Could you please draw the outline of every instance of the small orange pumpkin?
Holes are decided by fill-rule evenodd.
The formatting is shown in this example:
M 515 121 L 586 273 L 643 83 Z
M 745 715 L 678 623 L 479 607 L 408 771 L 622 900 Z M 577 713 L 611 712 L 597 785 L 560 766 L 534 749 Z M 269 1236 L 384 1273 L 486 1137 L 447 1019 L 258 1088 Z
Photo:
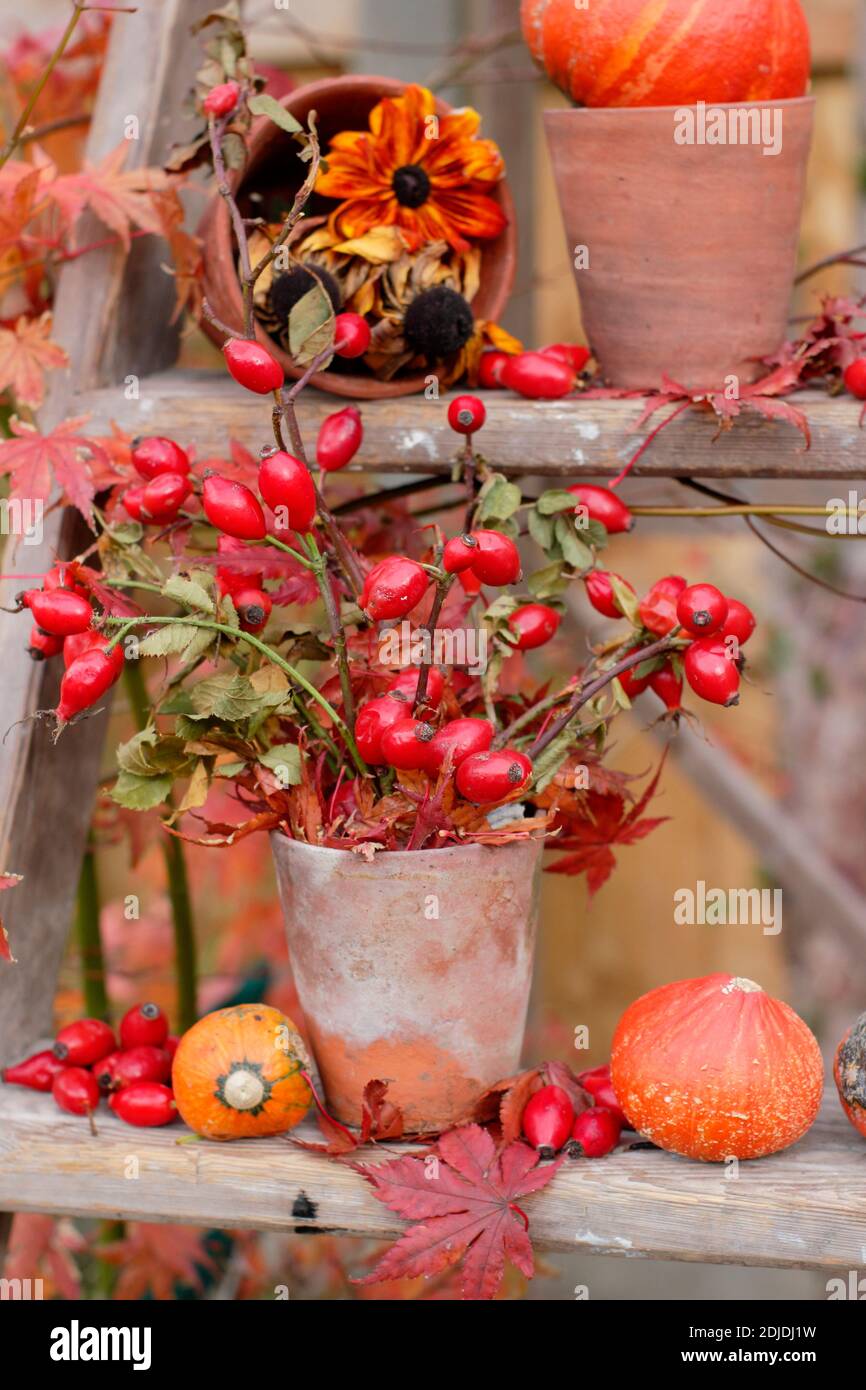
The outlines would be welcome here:
M 202 1137 L 219 1140 L 276 1135 L 292 1129 L 306 1114 L 314 1097 L 302 1073 L 310 1064 L 300 1036 L 293 1022 L 275 1008 L 258 1004 L 246 1004 L 211 1012 L 196 1023 L 181 1039 L 172 1066 L 172 1081 L 177 1108 L 186 1124 Z
M 753 981 L 716 973 L 704 978 L 676 982 L 651 991 L 633 1003 L 620 1020 L 612 1044 L 611 1081 L 618 1101 L 633 1127 L 665 1150 L 704 1161 L 759 1158 L 783 1150 L 801 1138 L 815 1120 L 822 1100 L 824 1072 L 820 1047 L 807 1025 L 786 1003 L 771 998 Z
M 866 1013 L 863 1013 L 842 1039 L 836 1052 L 834 1064 L 834 1076 L 842 1105 L 850 1122 L 862 1135 L 866 1136 Z

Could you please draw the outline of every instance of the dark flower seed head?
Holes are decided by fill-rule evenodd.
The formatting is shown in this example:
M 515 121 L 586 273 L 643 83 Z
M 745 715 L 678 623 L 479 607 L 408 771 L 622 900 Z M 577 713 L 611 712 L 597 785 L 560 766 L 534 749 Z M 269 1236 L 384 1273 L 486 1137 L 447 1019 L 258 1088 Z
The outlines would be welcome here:
M 398 202 L 403 206 L 412 209 L 422 206 L 430 197 L 431 187 L 429 176 L 422 166 L 415 164 L 408 164 L 396 169 L 392 179 L 392 187 Z
M 458 352 L 470 339 L 474 330 L 474 319 L 470 305 L 461 294 L 447 286 L 437 286 L 420 293 L 408 308 L 404 320 L 404 336 L 411 347 L 431 362 L 441 361 Z

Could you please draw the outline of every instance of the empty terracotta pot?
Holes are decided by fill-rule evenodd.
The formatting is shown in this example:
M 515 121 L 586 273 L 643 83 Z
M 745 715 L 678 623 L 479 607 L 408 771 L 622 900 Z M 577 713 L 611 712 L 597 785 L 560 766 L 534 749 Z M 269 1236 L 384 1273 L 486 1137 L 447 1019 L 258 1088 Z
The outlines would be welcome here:
M 664 373 L 692 388 L 721 387 L 730 373 L 752 382 L 767 370 L 754 360 L 775 352 L 786 336 L 814 114 L 814 98 L 732 106 L 550 110 L 543 115 L 571 258 L 586 247 L 589 267 L 575 269 L 586 332 L 608 383 L 632 389 L 660 387 Z M 713 133 L 759 136 L 758 143 L 700 144 L 713 122 Z
M 461 1118 L 487 1087 L 518 1069 L 529 1000 L 538 909 L 542 842 L 527 841 L 494 848 L 471 845 L 432 851 L 380 853 L 370 862 L 353 852 L 310 846 L 275 833 L 272 841 L 293 974 L 312 1047 L 331 1111 L 344 1123 L 359 1124 L 364 1085 L 374 1078 L 390 1082 L 389 1098 L 402 1108 L 408 1132 L 445 1129 Z
M 342 130 L 367 129 L 370 110 L 384 97 L 399 95 L 407 84 L 391 78 L 371 76 L 347 76 L 310 83 L 281 98 L 281 104 L 305 126 L 310 112 L 315 111 L 322 150 L 326 150 L 332 136 Z M 254 120 L 248 140 L 248 161 L 244 170 L 229 177 L 244 215 L 261 215 L 261 203 L 248 205 L 248 192 L 253 190 L 267 198 L 270 191 L 293 196 L 304 180 L 308 167 L 297 158 L 298 147 L 293 138 L 264 116 Z M 242 321 L 242 300 L 235 267 L 236 252 L 229 214 L 223 198 L 216 192 L 209 201 L 197 233 L 204 241 L 204 293 L 214 313 L 225 323 L 240 328 Z M 508 217 L 507 227 L 496 240 L 481 242 L 481 284 L 472 306 L 477 319 L 499 320 L 512 288 L 516 269 L 517 237 L 513 203 L 506 180 L 501 181 L 494 194 Z M 431 373 L 427 372 L 382 382 L 362 369 L 344 374 L 332 371 L 315 374 L 310 383 L 325 391 L 354 399 L 391 398 L 422 391 Z M 258 323 L 255 334 L 281 363 L 287 375 L 297 379 L 302 373 Z M 306 206 L 310 217 L 331 211 L 335 202 L 314 196 Z M 203 318 L 200 327 L 221 347 L 224 336 Z M 442 115 L 452 108 L 439 100 L 436 108 Z

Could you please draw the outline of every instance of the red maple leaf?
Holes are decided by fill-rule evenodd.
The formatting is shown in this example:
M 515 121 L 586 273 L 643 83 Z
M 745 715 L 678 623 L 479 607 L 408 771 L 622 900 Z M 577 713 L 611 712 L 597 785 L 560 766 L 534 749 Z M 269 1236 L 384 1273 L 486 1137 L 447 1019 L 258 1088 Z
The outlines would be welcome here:
M 99 442 L 84 436 L 79 432 L 87 417 L 79 417 L 63 421 L 50 434 L 42 435 L 35 427 L 13 417 L 8 424 L 15 438 L 0 441 L 0 476 L 7 474 L 11 477 L 10 497 L 48 502 L 55 488 L 61 489 L 65 501 L 79 510 L 89 524 L 92 519 L 92 503 L 96 488 L 94 465 L 107 470 L 110 466 L 108 455 Z
M 323 1145 L 293 1138 L 293 1144 L 309 1151 L 324 1153 L 336 1158 L 345 1155 L 368 1143 L 400 1139 L 403 1134 L 404 1122 L 400 1108 L 387 1100 L 388 1083 L 375 1079 L 367 1083 L 364 1089 L 362 1101 L 362 1120 L 360 1130 L 354 1133 L 332 1120 L 316 1095 L 317 1119 L 321 1130 L 327 1142 Z
M 562 830 L 553 847 L 570 852 L 545 871 L 552 873 L 571 875 L 586 873 L 590 898 L 600 889 L 610 876 L 617 863 L 611 847 L 636 843 L 666 821 L 668 817 L 646 818 L 643 813 L 656 791 L 665 761 L 663 757 L 655 774 L 639 799 L 632 804 L 624 792 L 590 790 L 584 795 L 560 806 L 555 825 Z
M 546 1187 L 558 1170 L 561 1160 L 540 1168 L 538 1154 L 521 1141 L 512 1143 L 498 1153 L 490 1133 L 474 1123 L 443 1134 L 428 1155 L 420 1157 L 406 1157 L 381 1164 L 352 1165 L 373 1185 L 375 1196 L 399 1216 L 415 1222 L 387 1251 L 371 1273 L 353 1282 L 363 1285 L 399 1278 L 435 1275 L 462 1260 L 462 1296 L 468 1300 L 492 1299 L 500 1286 L 507 1258 L 529 1279 L 534 1275 L 534 1264 L 527 1219 L 517 1200 Z
M 116 234 L 125 250 L 129 250 L 133 224 L 146 232 L 161 233 L 163 226 L 159 210 L 152 195 L 163 190 L 171 184 L 169 178 L 161 169 L 153 168 L 122 170 L 131 146 L 127 140 L 123 140 L 97 166 L 85 165 L 84 170 L 59 176 L 46 186 L 45 193 L 58 206 L 65 221 L 71 226 L 85 209 L 89 209 Z

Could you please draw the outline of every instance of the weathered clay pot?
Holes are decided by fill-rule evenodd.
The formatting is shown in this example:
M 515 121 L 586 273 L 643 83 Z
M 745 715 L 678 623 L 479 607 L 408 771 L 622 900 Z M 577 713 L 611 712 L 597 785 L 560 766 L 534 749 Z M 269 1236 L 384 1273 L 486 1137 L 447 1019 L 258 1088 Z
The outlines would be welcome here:
M 766 370 L 753 360 L 775 352 L 786 335 L 814 113 L 814 98 L 709 109 L 780 113 L 782 140 L 780 153 L 766 156 L 760 144 L 676 144 L 674 130 L 683 128 L 680 113 L 698 108 L 637 108 L 551 110 L 543 113 L 571 258 L 579 246 L 588 248 L 589 268 L 576 270 L 585 329 L 608 383 L 620 388 L 660 387 L 663 372 L 692 388 L 721 387 L 729 373 L 751 382 Z
M 399 95 L 407 84 L 394 79 L 374 76 L 344 76 L 303 85 L 281 99 L 281 104 L 305 126 L 310 112 L 315 110 L 322 149 L 326 149 L 332 136 L 342 130 L 367 128 L 370 110 L 385 96 Z M 229 214 L 224 199 L 216 192 L 209 202 L 197 232 L 204 242 L 204 293 L 213 311 L 225 324 L 242 325 L 242 301 L 235 268 L 235 246 Z M 254 120 L 248 140 L 248 162 L 243 172 L 229 177 L 243 211 L 247 189 L 261 192 L 273 189 L 295 194 L 308 170 L 297 158 L 298 144 L 265 116 Z M 472 306 L 477 319 L 499 320 L 513 286 L 517 257 L 517 234 L 513 202 L 506 180 L 501 181 L 494 193 L 509 221 L 498 239 L 482 242 L 480 287 Z M 423 391 L 430 373 L 421 373 L 386 382 L 360 372 L 343 375 L 333 371 L 314 374 L 310 383 L 336 395 L 360 399 L 396 397 Z M 290 358 L 257 323 L 256 335 L 281 363 L 287 375 L 296 378 L 302 375 Z M 307 205 L 309 215 L 329 211 L 335 203 L 314 196 Z M 200 327 L 221 347 L 225 336 L 202 318 Z M 437 110 L 442 115 L 452 108 L 437 100 Z
M 352 852 L 311 846 L 275 833 L 272 841 L 293 973 L 310 1040 L 331 1110 L 343 1122 L 358 1124 L 363 1087 L 373 1078 L 390 1081 L 389 1098 L 402 1107 L 408 1131 L 439 1130 L 456 1122 L 487 1087 L 518 1069 L 532 977 L 542 843 L 531 840 L 494 848 L 472 845 L 432 851 L 383 853 L 370 862 Z

